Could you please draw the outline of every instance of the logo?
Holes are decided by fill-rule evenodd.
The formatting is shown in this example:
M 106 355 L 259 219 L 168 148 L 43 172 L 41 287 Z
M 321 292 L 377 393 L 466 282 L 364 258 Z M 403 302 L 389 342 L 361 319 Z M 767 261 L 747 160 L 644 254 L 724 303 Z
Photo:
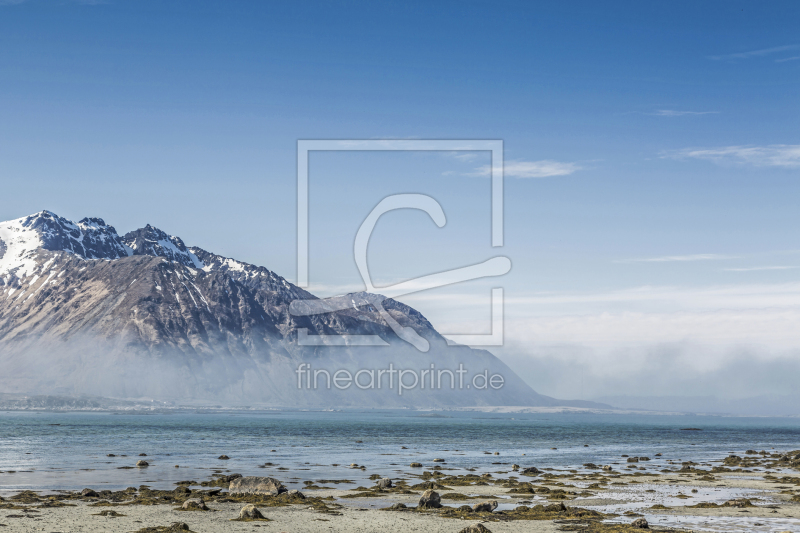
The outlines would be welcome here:
M 383 300 L 465 281 L 502 276 L 510 271 L 511 261 L 505 256 L 491 257 L 481 263 L 459 267 L 399 283 L 388 287 L 377 288 L 373 285 L 367 262 L 367 250 L 369 241 L 376 224 L 382 215 L 398 209 L 417 209 L 425 212 L 440 229 L 447 223 L 444 210 L 437 200 L 425 194 L 397 194 L 385 197 L 366 217 L 356 233 L 354 243 L 354 257 L 359 272 L 369 294 L 368 301 L 398 337 L 423 352 L 429 351 L 429 343 L 413 329 L 401 326 L 383 307 Z M 503 247 L 503 142 L 497 140 L 299 140 L 298 147 L 297 180 L 298 202 L 298 286 L 308 288 L 309 235 L 308 166 L 309 152 L 317 150 L 334 151 L 491 151 L 491 231 L 493 247 Z M 503 342 L 503 287 L 496 287 L 491 292 L 492 317 L 491 334 L 485 335 L 446 334 L 449 343 L 476 346 L 500 346 Z M 305 346 L 384 346 L 388 343 L 378 335 L 310 335 L 305 327 L 298 331 L 298 344 Z M 353 304 L 349 295 L 316 300 L 293 300 L 290 305 L 290 313 L 295 316 L 309 316 L 349 309 Z

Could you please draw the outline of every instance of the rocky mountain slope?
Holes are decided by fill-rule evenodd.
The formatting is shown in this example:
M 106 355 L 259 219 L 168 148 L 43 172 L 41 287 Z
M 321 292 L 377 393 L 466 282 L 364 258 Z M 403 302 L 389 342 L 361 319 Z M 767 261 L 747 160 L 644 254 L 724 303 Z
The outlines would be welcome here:
M 385 299 L 382 307 L 402 326 L 412 328 L 429 342 L 432 348 L 425 354 L 398 338 L 375 307 L 373 294 L 352 294 L 352 308 L 313 316 L 294 316 L 288 311 L 292 301 L 316 298 L 268 269 L 225 258 L 199 248 L 186 246 L 182 240 L 149 225 L 121 236 L 101 219 L 89 217 L 75 223 L 45 211 L 19 219 L 0 223 L 0 392 L 42 394 L 90 394 L 120 398 L 150 398 L 213 403 L 289 406 L 356 406 L 545 405 L 564 404 L 536 393 L 488 351 L 449 345 L 420 313 L 399 302 Z M 405 369 L 467 369 L 465 385 L 452 389 L 446 373 L 442 389 L 423 385 L 402 391 L 376 386 L 374 373 L 391 365 Z M 372 387 L 328 388 L 324 374 L 309 388 L 296 371 L 303 362 L 315 370 L 373 371 Z M 296 340 L 303 329 L 310 335 L 376 334 L 386 341 L 386 346 L 301 346 Z M 467 388 L 474 373 L 502 374 L 505 383 L 499 388 Z M 370 383 L 366 374 L 360 384 Z

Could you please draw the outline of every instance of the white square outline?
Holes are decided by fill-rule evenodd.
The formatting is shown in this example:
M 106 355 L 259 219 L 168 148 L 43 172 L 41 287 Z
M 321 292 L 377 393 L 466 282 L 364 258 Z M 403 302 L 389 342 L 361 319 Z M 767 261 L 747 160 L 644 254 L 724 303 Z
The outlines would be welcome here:
M 309 284 L 309 226 L 308 217 L 309 207 L 308 184 L 309 180 L 308 159 L 310 151 L 491 151 L 491 207 L 492 247 L 502 247 L 504 243 L 503 160 L 503 140 L 417 140 L 397 139 L 379 140 L 375 139 L 359 140 L 352 139 L 338 140 L 316 140 L 298 139 L 297 147 L 297 286 L 307 288 Z M 492 293 L 492 324 L 491 333 L 487 335 L 447 335 L 448 344 L 463 344 L 475 346 L 501 346 L 503 342 L 503 288 L 493 288 Z

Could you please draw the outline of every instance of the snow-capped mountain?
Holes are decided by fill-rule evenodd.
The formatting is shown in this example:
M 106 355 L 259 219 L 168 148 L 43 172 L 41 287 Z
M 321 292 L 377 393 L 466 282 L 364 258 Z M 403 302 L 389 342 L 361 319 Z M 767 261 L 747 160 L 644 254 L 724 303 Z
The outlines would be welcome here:
M 84 259 L 117 259 L 132 255 L 133 251 L 123 243 L 113 227 L 108 225 L 100 218 L 84 218 L 76 224 L 48 211 L 43 211 L 39 213 L 15 220 L 0 223 L 0 277 L 10 273 L 19 276 L 27 276 L 36 266 L 34 258 L 39 250 L 58 251 L 65 251 Z
M 559 402 L 535 393 L 507 367 L 489 352 L 448 344 L 420 312 L 389 298 L 381 304 L 392 320 L 414 330 L 431 344 L 430 352 L 422 353 L 400 339 L 374 305 L 375 296 L 363 293 L 349 295 L 353 306 L 343 310 L 310 316 L 293 316 L 288 309 L 292 301 L 316 298 L 270 270 L 213 254 L 200 248 L 186 246 L 182 240 L 149 225 L 121 236 L 100 218 L 86 218 L 75 224 L 46 210 L 24 218 L 0 223 L 0 392 L 53 394 L 82 393 L 121 398 L 152 398 L 225 403 L 320 406 L 554 405 Z M 460 364 L 476 372 L 485 370 L 504 375 L 505 385 L 497 391 L 411 389 L 403 394 L 364 389 L 299 388 L 297 369 L 300 364 L 330 371 L 384 368 L 389 362 L 400 368 L 458 368 Z M 297 341 L 301 335 L 370 335 L 382 338 L 386 346 L 302 345 Z

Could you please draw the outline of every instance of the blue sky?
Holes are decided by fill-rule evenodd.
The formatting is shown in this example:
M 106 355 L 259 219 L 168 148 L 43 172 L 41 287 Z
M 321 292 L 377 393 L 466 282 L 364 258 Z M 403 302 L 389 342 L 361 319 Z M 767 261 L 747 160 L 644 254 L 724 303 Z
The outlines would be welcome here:
M 101 216 L 124 232 L 150 223 L 208 250 L 264 265 L 293 280 L 295 271 L 295 168 L 297 139 L 503 139 L 506 164 L 506 246 L 500 250 L 489 247 L 488 179 L 480 175 L 486 154 L 314 154 L 311 163 L 311 285 L 324 295 L 357 287 L 359 279 L 352 258 L 352 239 L 360 221 L 383 195 L 417 191 L 437 197 L 448 216 L 448 226 L 439 230 L 420 213 L 392 213 L 378 226 L 369 255 L 376 277 L 388 283 L 483 260 L 500 252 L 512 258 L 514 269 L 501 283 L 506 288 L 507 346 L 497 351 L 542 393 L 595 397 L 619 388 L 614 379 L 652 376 L 653 350 L 670 353 L 666 368 L 689 366 L 712 382 L 712 393 L 729 394 L 732 387 L 714 379 L 745 357 L 769 363 L 800 364 L 794 324 L 800 316 L 800 214 L 796 206 L 800 191 L 800 36 L 800 5 L 795 2 L 557 2 L 296 2 L 0 1 L 0 220 L 49 209 L 65 217 Z M 446 331 L 484 329 L 492 280 L 416 295 L 407 299 Z M 586 368 L 594 389 L 576 388 L 568 370 L 576 364 Z M 662 390 L 691 394 L 700 384 L 659 378 Z M 767 379 L 745 392 L 784 390 Z

